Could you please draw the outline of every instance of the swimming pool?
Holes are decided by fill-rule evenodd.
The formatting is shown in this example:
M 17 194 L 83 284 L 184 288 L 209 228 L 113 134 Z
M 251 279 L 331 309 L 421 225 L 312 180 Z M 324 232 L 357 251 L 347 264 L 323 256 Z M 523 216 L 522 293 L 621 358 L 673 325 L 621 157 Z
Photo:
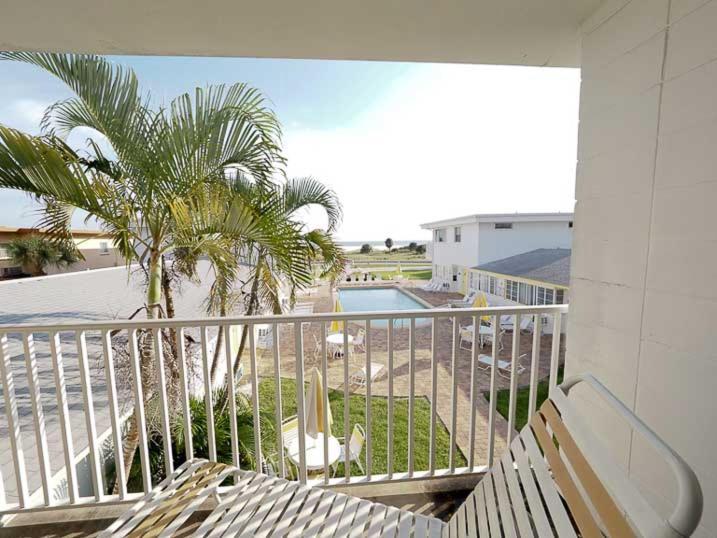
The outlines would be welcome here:
M 427 309 L 428 307 L 401 290 L 397 288 L 372 288 L 360 287 L 338 289 L 339 298 L 342 307 L 345 312 L 391 311 Z M 408 327 L 410 319 L 395 319 L 393 327 Z M 372 320 L 372 327 L 387 327 L 389 320 Z M 415 320 L 417 326 L 424 326 L 430 324 L 430 318 L 419 318 Z

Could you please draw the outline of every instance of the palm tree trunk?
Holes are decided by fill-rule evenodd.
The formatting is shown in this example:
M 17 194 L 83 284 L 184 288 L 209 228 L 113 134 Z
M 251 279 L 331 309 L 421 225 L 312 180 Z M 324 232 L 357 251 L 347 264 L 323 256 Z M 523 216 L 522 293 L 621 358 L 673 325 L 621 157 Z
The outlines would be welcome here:
M 217 338 L 213 355 L 213 360 L 211 365 L 210 374 L 211 386 L 214 386 L 216 376 L 216 372 L 220 358 L 220 353 L 222 348 L 224 337 L 225 328 L 221 325 L 218 329 Z M 219 310 L 220 317 L 226 317 L 226 297 L 221 297 L 220 312 Z
M 147 293 L 147 315 L 149 319 L 155 319 L 159 317 L 162 285 L 162 266 L 159 254 L 153 250 L 150 256 L 149 267 L 149 283 Z M 135 413 L 129 417 L 129 430 L 125 440 L 123 453 L 124 457 L 124 467 L 126 480 L 129 480 L 130 471 L 139 440 L 139 432 Z M 142 373 L 147 371 L 147 367 L 152 358 L 151 345 L 141 345 L 140 350 L 140 368 Z M 148 399 L 150 392 L 149 383 L 142 374 L 140 381 L 142 385 L 145 403 Z M 116 479 L 113 492 L 118 493 L 120 487 Z

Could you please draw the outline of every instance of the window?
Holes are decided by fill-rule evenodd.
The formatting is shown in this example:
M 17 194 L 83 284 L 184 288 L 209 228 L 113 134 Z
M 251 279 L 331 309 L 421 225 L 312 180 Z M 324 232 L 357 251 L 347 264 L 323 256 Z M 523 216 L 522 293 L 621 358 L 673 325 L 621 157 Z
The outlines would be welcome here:
M 7 248 L 8 244 L 0 244 L 0 260 L 9 259 L 11 258 Z
M 565 290 L 559 289 L 555 291 L 555 304 L 565 304 L 566 295 Z
M 552 289 L 541 287 L 537 287 L 537 299 L 536 304 L 541 305 L 553 304 L 554 296 L 554 290 Z
M 506 293 L 505 298 L 513 301 L 518 302 L 519 283 L 511 280 L 506 280 Z
M 454 227 L 454 242 L 459 243 L 461 242 L 461 227 Z
M 568 226 L 569 228 L 573 228 L 573 221 L 569 221 Z
M 497 281 L 496 277 L 490 276 L 489 279 L 489 293 L 496 295 Z
M 513 223 L 507 222 L 498 222 L 494 224 L 494 229 L 512 229 L 513 225 Z
M 100 242 L 99 248 L 100 252 L 100 254 L 104 255 L 105 254 L 109 254 L 109 249 L 108 242 L 102 241 L 104 242 Z
M 519 286 L 518 302 L 525 305 L 530 305 L 535 304 L 534 287 L 535 286 L 523 283 L 520 283 Z
M 451 266 L 452 280 L 453 282 L 457 282 L 458 280 L 459 272 L 459 268 L 457 265 L 453 265 Z
M 437 242 L 445 242 L 445 229 L 436 229 L 434 233 L 434 241 Z

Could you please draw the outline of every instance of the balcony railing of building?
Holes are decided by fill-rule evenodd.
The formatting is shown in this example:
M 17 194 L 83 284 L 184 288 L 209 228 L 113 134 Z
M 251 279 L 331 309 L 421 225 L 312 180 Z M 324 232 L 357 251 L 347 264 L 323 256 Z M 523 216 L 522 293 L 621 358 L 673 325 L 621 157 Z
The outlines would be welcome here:
M 170 474 L 179 460 L 195 457 L 199 441 L 206 449 L 208 458 L 217 459 L 219 449 L 214 416 L 217 392 L 211 387 L 212 336 L 224 327 L 225 342 L 218 359 L 225 371 L 232 371 L 238 333 L 230 327 L 247 325 L 247 346 L 242 361 L 248 372 L 248 400 L 253 418 L 252 463 L 261 472 L 270 456 L 266 433 L 260 432 L 268 419 L 260 408 L 260 383 L 271 383 L 275 403 L 270 422 L 272 440 L 279 453 L 272 456 L 275 473 L 317 486 L 416 480 L 482 473 L 489 466 L 515 433 L 519 377 L 529 385 L 528 413 L 535 411 L 540 377 L 548 376 L 550 388 L 556 385 L 560 358 L 562 317 L 568 310 L 567 305 L 532 306 L 218 318 L 82 322 L 58 325 L 0 325 L 0 369 L 4 406 L 0 452 L 7 461 L 0 462 L 0 511 L 7 514 L 36 508 L 129 501 L 150 490 L 164 474 Z M 323 439 L 323 468 L 318 476 L 306 464 L 305 386 L 309 379 L 308 364 L 315 366 L 323 376 L 323 405 L 329 407 L 329 391 L 343 396 L 343 413 L 333 418 L 347 441 L 351 436 L 351 362 L 369 372 L 376 359 L 386 366 L 380 381 L 367 374 L 359 393 L 367 400 L 363 416 L 366 435 L 362 455 L 364 474 L 352 475 L 349 450 L 344 451 L 342 475 L 333 477 L 326 435 Z M 290 463 L 285 454 L 282 378 L 294 380 L 299 449 L 296 464 Z M 131 493 L 126 486 L 123 447 L 127 437 L 127 419 L 133 415 L 137 425 L 141 486 Z M 341 350 L 350 350 L 349 331 L 360 327 L 366 330 L 365 351 L 332 359 L 325 336 L 336 321 L 353 329 L 343 331 Z M 379 473 L 373 460 L 379 446 L 372 433 L 374 396 L 386 399 L 385 466 Z M 532 318 L 532 332 L 522 335 L 533 347 L 520 366 L 521 330 L 506 332 L 506 367 L 495 359 L 490 367 L 484 361 L 501 353 L 501 327 L 508 320 L 518 329 L 526 317 Z M 241 466 L 246 444 L 241 445 L 235 398 L 227 398 L 232 462 Z M 193 382 L 201 388 L 207 430 L 193 435 L 191 405 Z M 397 460 L 396 408 L 399 400 L 407 407 L 406 461 Z M 162 346 L 176 345 L 179 393 L 171 396 Z M 423 445 L 417 444 L 415 413 L 419 397 L 430 407 L 427 436 L 422 431 Z M 462 346 L 461 333 L 469 326 L 477 336 L 490 325 L 490 343 L 482 352 L 478 345 Z M 510 390 L 507 426 L 496 410 L 497 391 L 500 385 Z M 449 436 L 447 464 L 437 465 L 437 433 L 443 427 Z M 150 380 L 143 380 L 142 346 L 148 347 L 153 366 Z M 160 438 L 161 464 L 152 466 L 149 444 Z M 147 413 L 151 413 L 160 432 L 150 439 Z M 148 382 L 155 394 L 152 410 L 145 405 Z M 236 376 L 226 376 L 229 394 L 238 391 Z M 260 326 L 269 344 L 262 349 L 254 328 Z M 427 465 L 416 466 L 417 451 L 427 454 Z M 199 348 L 191 360 L 187 353 L 187 340 Z M 181 422 L 181 444 L 172 433 L 177 421 Z M 113 460 L 117 487 L 107 473 Z M 308 340 L 308 332 L 317 330 L 322 337 Z M 330 431 L 327 414 L 323 413 L 324 431 Z M 488 395 L 478 388 L 480 375 Z M 169 399 L 179 402 L 170 410 Z

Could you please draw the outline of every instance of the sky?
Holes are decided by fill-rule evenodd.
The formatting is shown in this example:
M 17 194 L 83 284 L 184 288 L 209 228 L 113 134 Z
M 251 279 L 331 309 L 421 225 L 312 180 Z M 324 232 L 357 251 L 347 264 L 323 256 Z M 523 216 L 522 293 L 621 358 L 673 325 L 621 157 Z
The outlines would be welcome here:
M 377 62 L 114 56 L 109 59 L 134 68 L 143 90 L 151 92 L 155 103 L 169 103 L 173 98 L 198 86 L 221 83 L 246 82 L 262 90 L 281 121 L 288 177 L 313 176 L 334 190 L 342 203 L 345 216 L 336 236 L 341 240 L 430 239 L 430 233 L 420 228 L 420 223 L 483 212 L 573 211 L 580 78 L 578 69 Z M 46 106 L 72 95 L 63 84 L 37 68 L 3 61 L 0 65 L 0 123 L 30 133 L 39 133 L 39 123 Z M 25 195 L 0 189 L 0 225 L 30 226 L 37 222 L 36 205 Z M 319 211 L 311 211 L 303 216 L 309 227 L 325 226 L 325 218 Z M 86 147 L 87 132 L 74 132 L 68 142 L 79 148 Z M 77 216 L 77 227 L 94 227 Z

